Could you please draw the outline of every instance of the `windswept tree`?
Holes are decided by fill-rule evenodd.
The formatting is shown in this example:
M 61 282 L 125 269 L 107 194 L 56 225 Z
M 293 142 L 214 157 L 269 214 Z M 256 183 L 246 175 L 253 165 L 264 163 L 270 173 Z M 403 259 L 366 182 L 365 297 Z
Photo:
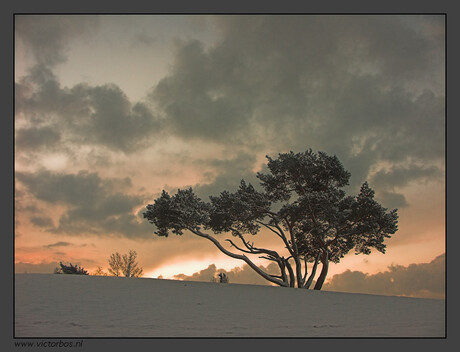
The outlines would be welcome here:
M 314 153 L 311 149 L 301 153 L 284 153 L 273 159 L 267 156 L 269 173 L 256 173 L 263 191 L 259 191 L 243 180 L 235 193 L 224 191 L 218 196 L 210 196 L 210 202 L 205 202 L 196 196 L 191 188 L 180 190 L 172 197 L 164 190 L 160 197 L 146 207 L 145 218 L 156 227 L 155 235 L 167 237 L 171 233 L 181 236 L 185 230 L 209 240 L 223 253 L 233 258 L 243 260 L 260 275 L 270 282 L 280 286 L 310 288 L 315 277 L 318 265 L 322 267 L 314 288 L 320 290 L 326 278 L 330 260 L 336 263 L 354 248 L 356 254 L 371 254 L 371 247 L 385 254 L 384 240 L 397 231 L 397 210 L 386 211 L 374 198 L 374 192 L 365 181 L 357 196 L 347 196 L 343 188 L 348 185 L 350 176 L 336 156 L 330 156 L 323 152 Z M 279 238 L 286 250 L 285 254 L 269 249 L 257 247 L 246 236 L 258 234 L 262 228 Z M 278 264 L 279 274 L 267 273 L 257 266 L 248 255 L 255 255 Z M 237 253 L 224 247 L 214 235 L 230 232 L 236 240 L 226 239 Z M 307 270 L 311 262 L 311 273 Z
M 139 267 L 136 261 L 137 255 L 136 251 L 130 249 L 128 254 L 121 255 L 117 252 L 112 254 L 109 259 L 109 272 L 114 276 L 139 277 L 143 275 L 143 268 Z

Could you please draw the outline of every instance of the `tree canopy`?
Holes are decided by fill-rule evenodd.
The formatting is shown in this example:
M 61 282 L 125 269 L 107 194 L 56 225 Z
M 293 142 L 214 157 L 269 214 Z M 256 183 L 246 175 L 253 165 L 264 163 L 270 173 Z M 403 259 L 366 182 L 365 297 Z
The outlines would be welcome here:
M 179 190 L 172 196 L 165 191 L 151 204 L 147 205 L 144 217 L 156 227 L 155 235 L 168 237 L 169 233 L 180 235 L 187 230 L 214 243 L 222 252 L 231 257 L 242 260 L 267 280 L 281 286 L 310 288 L 316 274 L 317 267 L 321 262 L 321 272 L 313 288 L 321 289 L 327 274 L 329 261 L 336 263 L 354 248 L 356 254 L 370 254 L 372 249 L 385 253 L 385 240 L 397 231 L 397 209 L 389 211 L 374 199 L 374 192 L 365 181 L 361 187 L 359 194 L 355 196 L 347 196 L 343 188 L 348 185 L 350 176 L 336 156 L 330 156 L 323 152 L 315 153 L 310 149 L 305 152 L 297 153 L 292 152 L 279 154 L 277 159 L 267 158 L 268 173 L 256 173 L 262 190 L 257 190 L 242 179 L 236 192 L 223 191 L 217 196 L 209 196 L 210 202 L 202 201 L 190 188 Z M 263 228 L 281 240 L 287 253 L 280 253 L 274 250 L 256 247 L 253 242 L 247 241 L 247 235 L 257 235 Z M 247 255 L 255 255 L 276 262 L 279 268 L 279 274 L 263 272 Z M 226 239 L 236 253 L 225 248 L 214 236 L 221 233 L 231 233 L 236 240 Z M 308 263 L 312 263 L 311 272 L 308 272 Z

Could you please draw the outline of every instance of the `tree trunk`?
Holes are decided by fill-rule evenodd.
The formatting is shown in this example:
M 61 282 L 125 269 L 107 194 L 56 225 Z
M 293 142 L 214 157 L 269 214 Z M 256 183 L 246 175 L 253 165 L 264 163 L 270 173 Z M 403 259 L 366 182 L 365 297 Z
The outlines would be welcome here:
M 316 274 L 316 272 L 319 260 L 319 255 L 318 255 L 315 261 L 312 269 L 312 273 L 310 275 L 306 283 L 305 284 L 304 288 L 309 289 L 313 280 L 313 279 Z
M 285 261 L 287 269 L 288 269 L 290 279 L 289 282 L 289 287 L 295 287 L 295 281 L 296 281 L 292 267 L 288 261 Z
M 324 282 L 327 275 L 329 263 L 328 254 L 328 252 L 326 251 L 321 260 L 322 264 L 322 269 L 314 288 L 316 290 L 321 290 L 322 287 Z

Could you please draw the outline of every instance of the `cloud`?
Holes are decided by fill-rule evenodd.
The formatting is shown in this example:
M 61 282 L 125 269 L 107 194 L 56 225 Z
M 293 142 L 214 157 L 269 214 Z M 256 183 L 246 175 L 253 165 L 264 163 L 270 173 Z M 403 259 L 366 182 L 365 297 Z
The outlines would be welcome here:
M 207 282 L 211 281 L 216 278 L 219 273 L 225 273 L 229 279 L 229 283 L 250 284 L 265 285 L 269 285 L 269 283 L 252 269 L 248 265 L 244 264 L 241 268 L 237 267 L 229 271 L 222 269 L 218 269 L 214 264 L 210 264 L 207 268 L 200 271 L 189 276 L 182 274 L 175 275 L 174 279 L 190 281 L 202 281 Z M 279 270 L 278 266 L 274 263 L 269 263 L 266 267 L 260 266 L 263 271 L 273 273 L 277 273 Z
M 98 28 L 99 18 L 96 16 L 77 16 L 71 15 L 67 16 L 61 15 L 17 15 L 15 18 L 15 30 L 16 38 L 24 42 L 26 48 L 28 48 L 27 55 L 32 55 L 38 63 L 52 66 L 66 61 L 66 53 L 69 48 L 72 41 L 81 38 L 89 37 Z
M 16 84 L 16 109 L 18 113 L 22 113 L 28 125 L 24 128 L 18 130 L 16 144 L 19 151 L 23 150 L 27 151 L 33 148 L 56 146 L 62 147 L 64 142 L 78 149 L 85 145 L 105 147 L 116 152 L 130 153 L 152 143 L 151 137 L 158 134 L 161 130 L 161 123 L 146 104 L 141 102 L 131 103 L 125 93 L 117 86 L 113 84 L 106 84 L 98 86 L 90 86 L 86 84 L 78 84 L 70 88 L 62 87 L 54 74 L 47 66 L 37 65 L 32 68 L 28 76 L 22 78 Z M 33 123 L 41 126 L 29 126 Z
M 402 194 L 391 192 L 379 192 L 378 196 L 377 194 L 377 199 L 379 199 L 383 206 L 390 209 L 400 209 L 409 206 L 409 205 L 404 195 Z
M 60 139 L 60 134 L 55 129 L 50 126 L 46 126 L 44 127 L 33 127 L 18 129 L 15 140 L 17 145 L 24 150 L 35 150 L 39 149 L 43 147 L 50 147 L 58 143 Z
M 407 267 L 396 265 L 390 266 L 388 271 L 382 272 L 372 275 L 367 274 L 359 271 L 352 271 L 348 270 L 340 274 L 336 274 L 324 284 L 323 290 L 332 291 L 386 295 L 396 295 L 427 298 L 444 298 L 445 292 L 445 254 L 436 257 L 431 263 L 411 264 Z M 192 281 L 201 281 L 208 282 L 217 277 L 217 273 L 225 273 L 228 277 L 230 283 L 269 285 L 270 284 L 246 264 L 228 271 L 224 269 L 217 269 L 216 265 L 212 264 L 206 268 L 191 275 L 179 274 L 174 276 L 174 279 Z M 277 273 L 278 269 L 276 263 L 271 263 L 266 267 L 260 267 L 265 271 L 272 273 Z
M 213 170 L 208 172 L 209 178 L 211 182 L 207 183 L 203 182 L 198 184 L 194 187 L 195 192 L 203 199 L 208 200 L 210 195 L 214 196 L 220 194 L 223 190 L 235 191 L 238 187 L 242 179 L 255 185 L 258 185 L 258 181 L 255 176 L 253 169 L 256 163 L 256 159 L 253 155 L 245 153 L 240 153 L 233 158 L 227 159 L 222 158 L 218 159 L 196 160 L 193 164 L 207 167 Z
M 47 245 L 46 245 L 43 247 L 50 248 L 61 247 L 65 246 L 69 246 L 72 244 L 68 242 L 59 241 L 61 242 L 58 242 L 54 243 Z
M 71 173 L 67 167 L 63 173 L 39 172 L 23 173 L 41 164 L 53 168 L 43 160 L 53 153 L 67 153 L 70 157 L 67 165 L 71 169 L 109 170 L 141 179 L 147 175 L 156 177 L 149 183 L 159 191 L 167 181 L 176 188 L 189 181 L 203 200 L 226 189 L 233 190 L 242 178 L 257 186 L 254 172 L 261 157 L 291 150 L 298 152 L 311 148 L 337 155 L 352 175 L 352 191 L 377 170 L 371 185 L 386 208 L 408 206 L 402 188 L 410 182 L 440 179 L 443 173 L 437 168 L 444 157 L 445 136 L 444 83 L 444 16 L 325 16 L 206 16 L 206 20 L 214 21 L 212 38 L 206 42 L 190 39 L 178 41 L 169 73 L 153 87 L 148 102 L 132 102 L 118 85 L 111 84 L 63 86 L 57 75 L 56 65 L 64 61 L 73 42 L 90 34 L 98 25 L 96 16 L 60 16 L 18 16 L 16 23 L 17 44 L 23 43 L 34 62 L 26 76 L 17 80 L 15 93 L 16 129 L 16 155 L 21 167 L 17 173 L 19 182 L 38 200 L 39 211 L 29 218 L 34 227 L 51 228 L 56 233 L 111 235 L 139 238 L 151 237 L 154 229 L 136 211 L 147 204 L 142 195 L 132 190 L 146 185 L 127 185 L 117 188 L 113 182 L 124 183 L 123 179 L 104 179 L 96 172 Z M 160 36 L 149 23 L 136 39 L 131 31 L 125 35 L 133 46 L 124 46 L 147 53 L 138 43 L 150 44 L 151 34 L 163 44 L 170 36 Z M 192 246 L 193 256 L 201 250 L 194 242 L 178 241 L 182 257 Z M 180 148 L 188 151 L 186 164 L 174 153 Z M 64 214 L 53 213 L 45 205 L 63 207 Z M 158 257 L 167 258 L 169 249 L 165 247 Z M 144 163 L 141 170 L 133 170 L 140 159 Z M 157 19 L 151 20 L 162 28 Z
M 49 228 L 53 226 L 53 222 L 51 218 L 47 217 L 32 217 L 30 220 L 32 224 L 33 224 L 38 227 L 47 228 Z
M 140 32 L 142 33 L 137 33 L 134 37 L 134 42 L 133 46 L 139 46 L 137 45 L 151 47 L 152 45 L 156 43 L 158 39 L 154 36 L 148 34 L 144 32 Z
M 301 151 L 310 147 L 338 155 L 341 160 L 355 168 L 350 170 L 358 183 L 362 182 L 373 166 L 382 161 L 391 163 L 417 160 L 425 162 L 442 159 L 444 155 L 444 92 L 443 17 L 438 16 L 294 16 L 217 16 L 215 20 L 222 37 L 209 47 L 196 40 L 178 42 L 171 73 L 152 89 L 151 99 L 164 116 L 169 132 L 187 139 L 214 141 L 227 146 L 245 147 L 247 151 L 268 153 L 292 150 Z
M 384 169 L 379 171 L 372 176 L 371 182 L 378 187 L 386 188 L 393 187 L 401 187 L 407 185 L 410 181 L 422 179 L 430 179 L 435 178 L 442 176 L 442 172 L 437 167 L 433 166 L 426 167 L 415 165 L 406 165 L 402 166 L 395 166 L 388 169 Z
M 150 225 L 143 221 L 140 214 L 133 211 L 146 203 L 142 196 L 123 193 L 119 191 L 130 188 L 131 182 L 129 178 L 119 179 L 114 178 L 104 179 L 100 178 L 98 174 L 81 171 L 76 174 L 52 173 L 46 170 L 42 170 L 35 173 L 16 172 L 16 177 L 36 199 L 46 202 L 52 205 L 62 205 L 66 207 L 65 213 L 60 216 L 57 226 L 48 230 L 52 232 L 71 234 L 85 234 L 89 233 L 101 235 L 109 235 L 113 234 L 133 238 L 139 238 L 150 236 L 153 231 Z M 43 226 L 52 224 L 44 218 L 32 220 L 35 225 Z
M 324 285 L 324 290 L 361 293 L 392 295 L 398 295 L 429 298 L 444 298 L 445 292 L 445 254 L 441 254 L 429 263 L 411 264 L 406 267 L 398 265 L 389 266 L 387 271 L 371 275 L 356 271 L 352 271 L 348 270 L 343 273 L 335 275 Z

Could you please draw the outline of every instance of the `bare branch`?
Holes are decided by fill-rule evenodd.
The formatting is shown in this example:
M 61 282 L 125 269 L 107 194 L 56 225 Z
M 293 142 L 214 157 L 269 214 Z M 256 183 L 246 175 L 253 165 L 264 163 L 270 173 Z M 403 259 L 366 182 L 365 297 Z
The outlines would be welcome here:
M 230 246 L 232 246 L 239 250 L 239 251 L 250 254 L 253 254 L 253 252 L 246 250 L 243 249 L 238 247 L 235 243 L 234 245 L 234 242 L 229 239 L 224 240 L 227 241 L 232 245 Z
M 202 232 L 199 228 L 188 228 L 189 231 L 200 237 L 206 238 L 212 242 L 220 251 L 229 256 L 233 258 L 242 260 L 246 262 L 249 266 L 261 276 L 267 280 L 276 284 L 280 286 L 287 286 L 287 283 L 273 277 L 269 274 L 265 272 L 252 262 L 249 258 L 244 255 L 237 254 L 229 251 L 222 246 L 218 240 L 211 236 L 207 234 Z
M 238 236 L 250 253 L 255 254 L 267 254 L 276 258 L 280 258 L 279 254 L 275 251 L 261 248 L 254 247 L 254 243 L 251 244 L 245 240 L 243 236 L 240 232 L 235 229 L 231 230 Z
M 259 258 L 264 259 L 265 259 L 273 261 L 279 262 L 279 259 L 268 255 L 266 256 L 259 256 Z
M 270 225 L 258 220 L 255 221 L 255 222 L 265 227 L 277 235 L 278 237 L 283 238 L 282 234 L 273 229 Z

